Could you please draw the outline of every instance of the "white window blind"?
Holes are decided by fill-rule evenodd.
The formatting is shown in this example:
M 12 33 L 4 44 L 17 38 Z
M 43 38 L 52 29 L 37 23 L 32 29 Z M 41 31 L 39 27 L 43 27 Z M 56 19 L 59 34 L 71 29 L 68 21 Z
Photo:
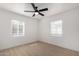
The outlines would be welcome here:
M 16 20 L 12 20 L 11 22 L 12 26 L 12 35 L 15 36 L 24 36 L 24 26 L 25 28 L 24 22 L 21 22 Z
M 62 34 L 62 20 L 58 20 L 56 21 L 52 21 L 50 26 L 51 28 L 51 34 L 55 36 L 61 36 Z

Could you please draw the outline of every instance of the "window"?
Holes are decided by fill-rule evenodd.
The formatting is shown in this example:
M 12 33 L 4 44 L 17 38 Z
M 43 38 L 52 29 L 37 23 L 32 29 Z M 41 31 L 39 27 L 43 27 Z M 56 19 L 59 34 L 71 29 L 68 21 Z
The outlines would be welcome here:
M 57 36 L 61 36 L 62 34 L 62 20 L 58 20 L 56 21 L 52 21 L 50 27 L 51 25 L 51 34 Z
M 16 20 L 12 20 L 11 22 L 12 26 L 12 35 L 15 36 L 24 36 L 24 25 L 25 27 L 24 22 L 21 22 Z

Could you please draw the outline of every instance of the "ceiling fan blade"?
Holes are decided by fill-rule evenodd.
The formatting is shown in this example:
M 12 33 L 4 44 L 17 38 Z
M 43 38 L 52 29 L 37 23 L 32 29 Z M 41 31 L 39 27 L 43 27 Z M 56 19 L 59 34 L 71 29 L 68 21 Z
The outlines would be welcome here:
M 38 10 L 41 12 L 43 11 L 47 11 L 49 9 L 47 8 L 45 8 L 43 9 Z
M 32 6 L 35 11 L 36 9 L 36 7 L 34 3 L 31 3 Z
M 23 12 L 36 12 L 34 11 L 26 11 L 26 10 Z
M 32 17 L 36 16 L 35 15 L 35 13 L 34 13 Z
M 45 15 L 39 12 L 38 13 L 42 16 L 43 16 Z

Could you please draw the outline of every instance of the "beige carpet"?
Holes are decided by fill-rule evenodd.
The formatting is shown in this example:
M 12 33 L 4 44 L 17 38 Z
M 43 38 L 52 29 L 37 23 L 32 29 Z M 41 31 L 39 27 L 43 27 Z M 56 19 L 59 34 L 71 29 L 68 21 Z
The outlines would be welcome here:
M 53 45 L 41 42 L 33 42 L 35 43 L 23 45 L 16 47 L 8 49 L 1 51 L 0 50 L 0 55 L 3 56 L 79 56 L 79 52 L 74 51 L 67 49 L 63 48 Z

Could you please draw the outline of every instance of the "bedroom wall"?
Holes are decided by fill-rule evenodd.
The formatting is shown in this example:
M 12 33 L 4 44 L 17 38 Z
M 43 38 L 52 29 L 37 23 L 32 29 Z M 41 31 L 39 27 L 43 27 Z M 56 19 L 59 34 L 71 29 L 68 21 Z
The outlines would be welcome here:
M 40 41 L 46 42 L 52 44 L 60 46 L 66 48 L 71 49 L 77 51 L 79 51 L 79 7 L 75 8 L 71 10 L 58 14 L 48 17 L 44 18 L 45 19 L 40 20 L 40 29 L 39 27 L 40 31 L 40 38 L 41 40 Z M 51 35 L 50 32 L 50 22 L 53 21 L 57 21 L 58 20 L 62 20 L 63 22 L 63 35 L 60 37 Z
M 37 30 L 37 25 L 38 21 L 35 19 L 30 18 L 25 16 L 14 13 L 6 10 L 0 9 L 0 50 L 8 48 L 17 46 L 18 45 L 29 43 L 37 41 L 37 35 L 38 37 Z M 14 37 L 12 36 L 11 31 L 11 20 L 16 20 L 20 21 L 25 22 L 25 35 L 24 36 Z

